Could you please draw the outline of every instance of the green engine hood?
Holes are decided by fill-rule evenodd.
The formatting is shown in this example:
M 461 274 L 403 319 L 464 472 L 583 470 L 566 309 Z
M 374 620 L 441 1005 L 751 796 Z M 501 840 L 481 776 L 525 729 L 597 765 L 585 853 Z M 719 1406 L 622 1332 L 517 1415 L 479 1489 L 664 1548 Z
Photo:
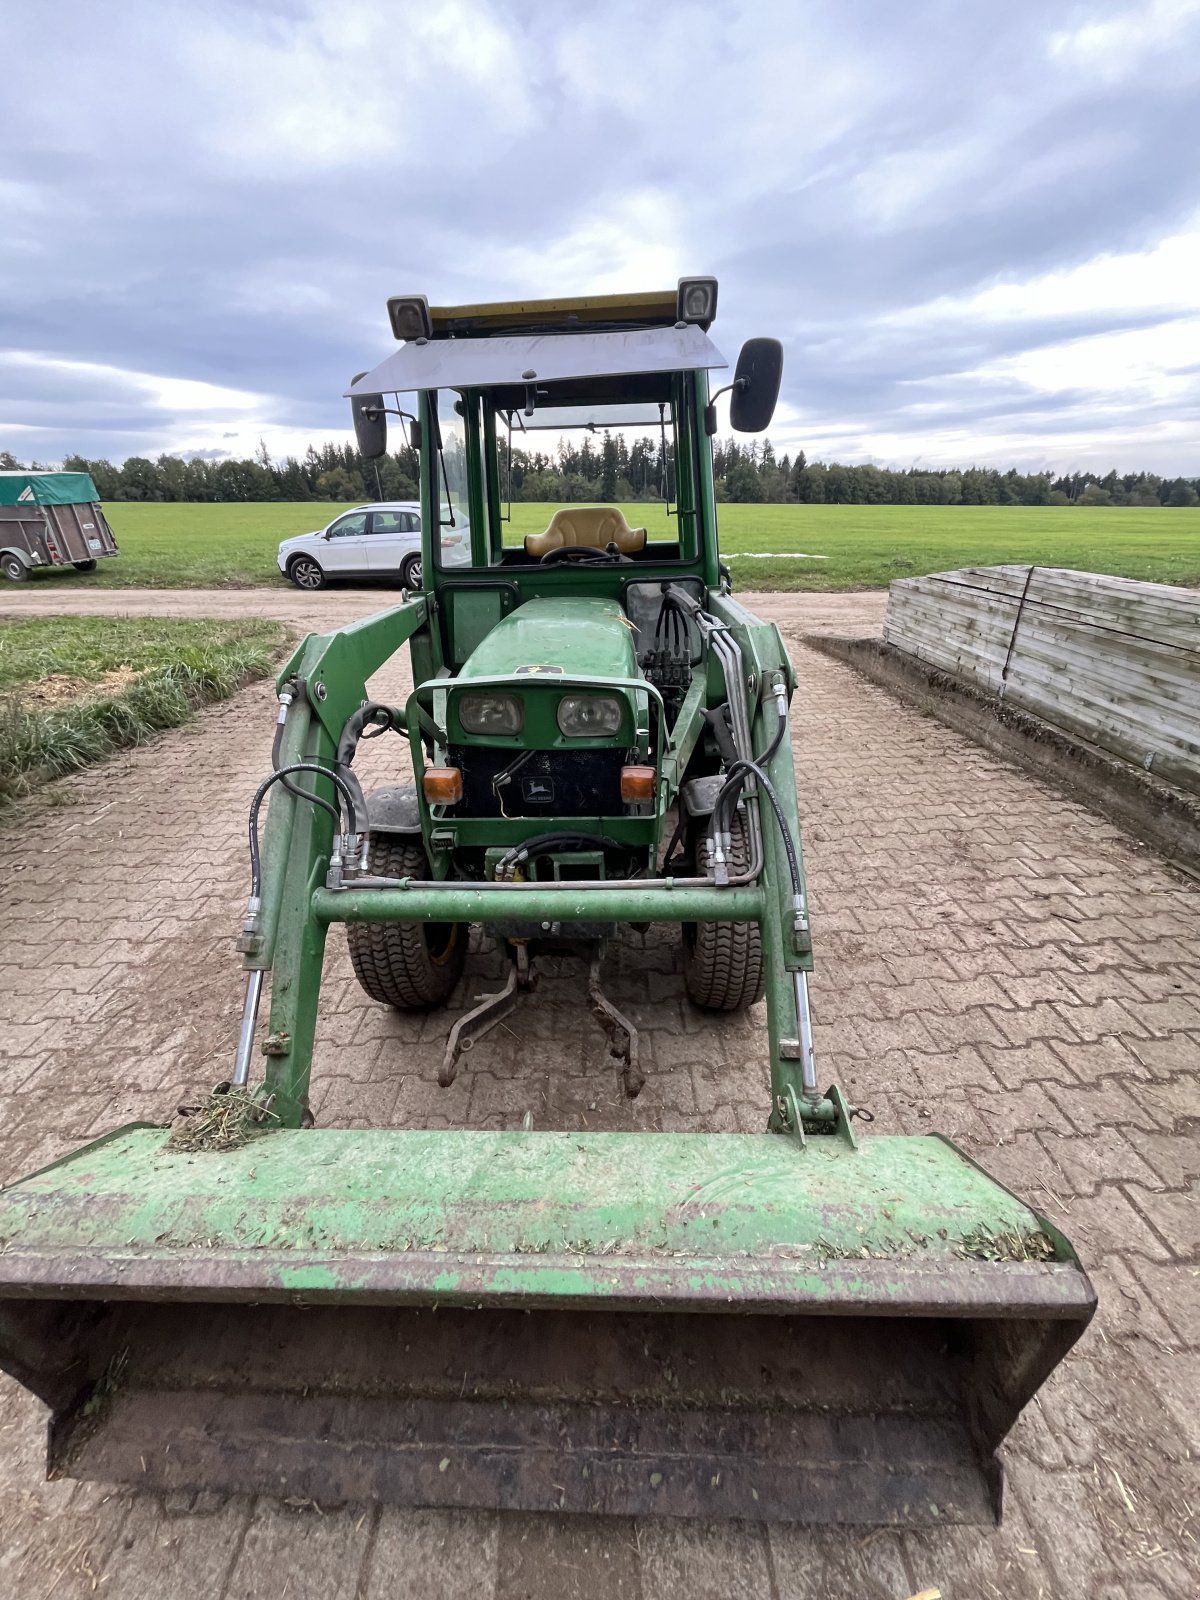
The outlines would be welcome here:
M 495 626 L 467 660 L 458 677 L 459 682 L 470 679 L 538 674 L 538 669 L 557 668 L 569 676 L 583 678 L 632 678 L 638 676 L 633 632 L 620 606 L 612 600 L 588 598 L 539 599 L 529 600 Z

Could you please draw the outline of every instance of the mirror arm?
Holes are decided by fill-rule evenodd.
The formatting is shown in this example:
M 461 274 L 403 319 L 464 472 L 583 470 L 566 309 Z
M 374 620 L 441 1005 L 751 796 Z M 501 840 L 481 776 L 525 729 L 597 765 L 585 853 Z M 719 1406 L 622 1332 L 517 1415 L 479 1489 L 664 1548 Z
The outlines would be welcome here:
M 717 429 L 717 422 L 715 401 L 729 391 L 745 389 L 749 381 L 746 377 L 740 377 L 715 392 L 710 398 L 705 408 L 705 432 L 710 437 L 715 436 Z
M 363 407 L 361 414 L 366 421 L 374 422 L 387 415 L 393 415 L 409 426 L 404 427 L 405 443 L 411 449 L 420 449 L 420 428 L 419 419 L 412 413 L 397 407 L 379 406 L 381 407 Z
M 385 415 L 390 415 L 411 421 L 417 420 L 413 414 L 399 408 L 382 406 L 380 407 L 364 407 L 361 414 L 367 421 L 374 421 Z

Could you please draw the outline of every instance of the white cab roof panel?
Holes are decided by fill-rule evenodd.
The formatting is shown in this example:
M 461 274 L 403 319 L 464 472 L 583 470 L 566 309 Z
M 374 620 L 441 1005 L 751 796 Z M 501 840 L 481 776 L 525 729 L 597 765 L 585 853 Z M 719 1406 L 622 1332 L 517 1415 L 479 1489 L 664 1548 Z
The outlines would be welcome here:
M 406 343 L 346 390 L 346 394 L 398 393 L 437 388 L 464 389 L 550 382 L 565 379 L 724 368 L 727 362 L 700 327 L 688 325 L 622 331 L 434 340 Z

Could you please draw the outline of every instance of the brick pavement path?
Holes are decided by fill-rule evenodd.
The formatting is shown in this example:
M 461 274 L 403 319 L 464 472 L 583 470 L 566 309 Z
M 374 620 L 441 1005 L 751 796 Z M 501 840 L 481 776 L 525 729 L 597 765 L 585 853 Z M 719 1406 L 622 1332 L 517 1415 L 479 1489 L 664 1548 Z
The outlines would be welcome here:
M 716 1600 L 898 1600 L 935 1583 L 947 1600 L 1190 1600 L 1200 1589 L 1196 1448 L 1200 1448 L 1196 1178 L 1200 1175 L 1200 892 L 1103 821 L 798 644 L 803 627 L 877 627 L 879 597 L 772 597 L 763 606 L 785 624 L 802 674 L 794 720 L 819 960 L 815 993 L 821 1061 L 875 1111 L 879 1131 L 944 1132 L 1065 1227 L 1093 1272 L 1103 1304 L 1092 1330 L 1024 1416 L 1007 1445 L 1008 1501 L 1004 1528 L 907 1535 L 453 1514 L 294 1509 L 266 1500 L 129 1498 L 94 1486 L 42 1482 L 43 1412 L 11 1382 L 0 1380 L 0 1595 L 67 1600 L 97 1592 L 113 1600 L 156 1596 L 342 1600 L 461 1595 Z M 231 946 L 245 886 L 243 812 L 270 745 L 270 691 L 258 685 L 206 713 L 196 726 L 69 782 L 72 806 L 36 811 L 0 833 L 0 1178 L 14 1176 L 131 1117 L 159 1116 L 227 1071 L 241 990 Z M 648 1087 L 631 1107 L 619 1093 L 598 1032 L 579 1029 L 580 979 L 554 975 L 444 1092 L 434 1082 L 447 1016 L 405 1020 L 368 1003 L 353 983 L 341 939 L 332 940 L 313 1083 L 322 1124 L 512 1125 L 530 1108 L 541 1127 L 759 1128 L 764 1113 L 763 1019 L 703 1021 L 685 1003 L 672 933 L 622 940 L 610 954 L 612 984 L 646 1032 Z M 314 622 L 387 601 L 345 593 L 286 602 Z M 495 958 L 474 955 L 462 995 L 485 985 Z M 395 752 L 371 748 L 377 776 Z M 114 610 L 134 597 L 106 591 Z

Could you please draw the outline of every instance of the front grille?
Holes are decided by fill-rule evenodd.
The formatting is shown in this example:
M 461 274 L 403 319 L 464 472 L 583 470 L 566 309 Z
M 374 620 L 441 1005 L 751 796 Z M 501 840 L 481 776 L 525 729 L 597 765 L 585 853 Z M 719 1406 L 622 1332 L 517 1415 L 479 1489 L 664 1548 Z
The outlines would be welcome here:
M 519 751 L 473 746 L 459 746 L 450 748 L 449 758 L 463 773 L 464 795 L 454 814 L 466 817 L 508 816 L 597 817 L 625 815 L 625 807 L 620 796 L 620 775 L 625 751 L 612 749 Z M 511 769 L 510 779 L 496 790 L 493 780 L 507 769 Z M 526 758 L 513 766 L 523 753 Z

